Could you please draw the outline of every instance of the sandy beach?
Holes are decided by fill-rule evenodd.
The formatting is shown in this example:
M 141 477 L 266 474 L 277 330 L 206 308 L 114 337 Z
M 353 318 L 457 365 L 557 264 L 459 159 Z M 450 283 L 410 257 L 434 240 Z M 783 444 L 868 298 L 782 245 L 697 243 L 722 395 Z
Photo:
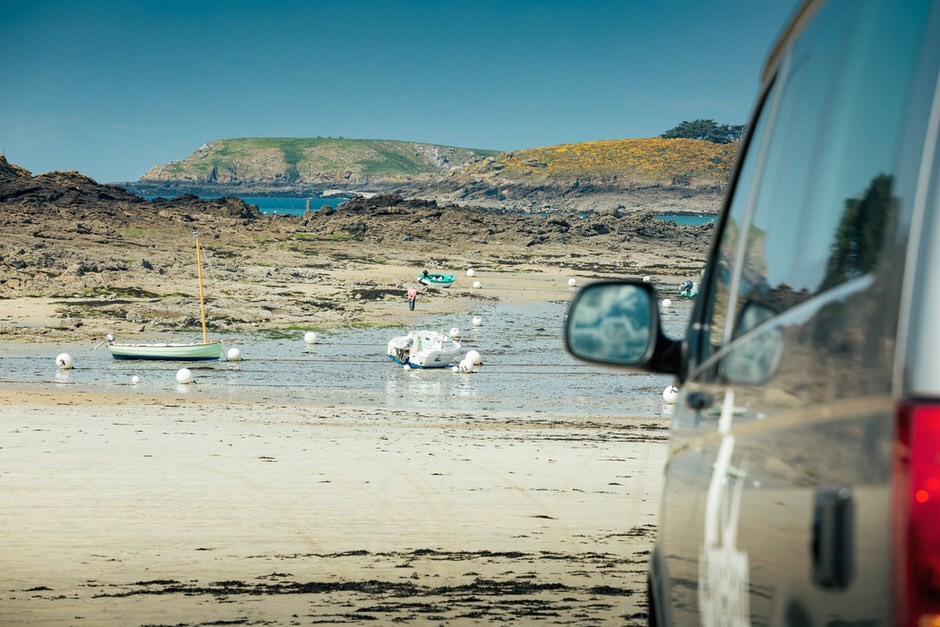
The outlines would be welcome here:
M 0 622 L 7 624 L 142 624 L 146 625 L 384 623 L 482 624 L 512 621 L 557 624 L 643 624 L 645 620 L 645 569 L 653 537 L 668 423 L 662 418 L 590 418 L 529 413 L 471 415 L 457 411 L 424 411 L 333 405 L 232 403 L 209 399 L 6 388 L 0 415 L 0 547 Z

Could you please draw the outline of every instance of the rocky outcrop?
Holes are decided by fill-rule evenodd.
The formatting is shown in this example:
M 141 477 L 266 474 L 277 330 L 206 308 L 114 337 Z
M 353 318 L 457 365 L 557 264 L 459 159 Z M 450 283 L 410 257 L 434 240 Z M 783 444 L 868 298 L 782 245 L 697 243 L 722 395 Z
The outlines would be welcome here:
M 713 224 L 698 226 L 681 225 L 657 218 L 651 211 L 627 211 L 612 209 L 583 214 L 572 212 L 539 215 L 473 210 L 453 205 L 439 205 L 435 200 L 407 199 L 397 193 L 366 198 L 356 197 L 336 208 L 306 213 L 297 229 L 323 236 L 369 239 L 380 243 L 407 242 L 419 240 L 452 241 L 457 245 L 468 243 L 532 247 L 543 245 L 563 245 L 578 251 L 590 239 L 592 244 L 612 248 L 651 241 L 670 245 L 701 253 L 706 251 L 712 236 Z
M 498 180 L 466 178 L 459 174 L 396 188 L 395 192 L 407 198 L 433 200 L 446 204 L 451 203 L 491 210 L 531 213 L 589 212 L 613 209 L 625 211 L 644 210 L 656 213 L 717 213 L 724 199 L 724 190 L 721 186 L 699 187 L 672 185 L 658 185 L 640 186 L 628 181 L 606 178 L 580 178 L 569 180 Z
M 28 170 L 14 164 L 10 164 L 7 160 L 4 155 L 0 155 L 0 182 L 5 182 L 24 178 L 28 178 L 32 176 Z
M 70 220 L 95 220 L 109 224 L 108 229 L 142 221 L 150 222 L 159 217 L 172 215 L 183 221 L 192 221 L 194 215 L 209 219 L 223 218 L 249 222 L 261 217 L 256 207 L 233 197 L 204 200 L 192 194 L 172 199 L 158 198 L 148 201 L 116 185 L 100 184 L 92 179 L 75 171 L 43 173 L 34 177 L 29 171 L 9 163 L 0 155 L 0 204 L 3 208 L 0 218 L 3 223 L 14 223 L 44 214 L 55 213 Z

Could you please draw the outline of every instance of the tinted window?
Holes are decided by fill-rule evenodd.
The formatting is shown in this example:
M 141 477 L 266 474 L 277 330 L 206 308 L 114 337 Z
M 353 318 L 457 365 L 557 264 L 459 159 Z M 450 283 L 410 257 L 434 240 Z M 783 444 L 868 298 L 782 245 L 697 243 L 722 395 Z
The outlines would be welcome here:
M 715 263 L 717 267 L 713 275 L 710 292 L 699 297 L 708 299 L 705 306 L 710 308 L 709 325 L 702 331 L 701 346 L 702 353 L 701 360 L 705 359 L 718 348 L 723 340 L 725 321 L 728 315 L 733 271 L 738 265 L 738 257 L 743 254 L 740 236 L 753 190 L 753 181 L 757 172 L 764 132 L 774 99 L 774 92 L 772 88 L 765 97 L 765 104 L 751 130 L 747 152 L 743 155 L 736 184 L 727 215 L 722 223 Z
M 894 174 L 900 131 L 912 82 L 926 10 L 925 2 L 869 3 L 845 0 L 827 3 L 803 33 L 785 61 L 776 80 L 779 97 L 769 127 L 766 161 L 761 164 L 747 238 L 745 262 L 737 289 L 738 297 L 734 311 L 725 311 L 724 340 L 731 339 L 732 323 L 742 304 L 751 298 L 779 313 L 816 294 L 872 271 L 882 251 L 885 232 L 894 218 L 898 204 L 893 195 Z

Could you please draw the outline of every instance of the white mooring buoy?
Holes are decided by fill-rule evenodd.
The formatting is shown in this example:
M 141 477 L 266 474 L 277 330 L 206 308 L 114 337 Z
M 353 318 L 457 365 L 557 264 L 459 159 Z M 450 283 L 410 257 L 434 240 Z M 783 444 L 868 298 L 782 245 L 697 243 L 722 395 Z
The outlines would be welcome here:
M 481 326 L 482 324 L 482 319 L 480 316 L 476 316 L 472 318 L 472 322 L 473 326 Z
M 482 361 L 481 356 L 479 352 L 475 350 L 471 350 L 466 353 L 465 359 L 471 362 L 475 366 L 480 365 Z
M 460 331 L 458 328 L 454 327 L 449 330 L 449 335 L 450 337 L 455 339 L 460 337 Z
M 663 299 L 662 304 L 661 302 L 662 306 L 663 309 L 667 309 L 671 307 L 672 303 L 671 299 L 665 298 L 667 299 Z
M 182 368 L 177 371 L 176 375 L 176 379 L 179 384 L 186 385 L 190 384 L 194 382 L 194 377 L 192 371 L 187 368 Z
M 316 344 L 318 340 L 318 337 L 316 333 L 312 331 L 305 332 L 304 339 L 305 343 L 310 344 Z
M 64 370 L 73 369 L 73 359 L 69 354 L 65 353 L 60 353 L 55 359 L 56 366 L 60 369 Z
M 226 353 L 226 359 L 229 361 L 240 361 L 240 351 L 237 347 L 233 347 L 228 349 Z
M 475 274 L 475 272 L 473 268 L 470 268 L 466 271 L 466 275 L 469 277 L 473 277 Z
M 664 401 L 669 404 L 675 404 L 678 394 L 678 387 L 671 385 L 665 388 L 662 394 Z
M 643 281 L 649 283 L 647 282 L 651 282 L 651 278 L 648 274 L 643 277 Z
M 569 277 L 568 282 L 569 287 L 575 287 L 577 283 L 576 279 L 574 278 L 570 278 Z
M 140 377 L 136 375 L 133 375 L 130 380 L 132 385 L 136 385 L 140 383 Z
M 482 287 L 482 285 L 480 281 L 474 281 L 473 286 L 473 288 L 478 289 Z

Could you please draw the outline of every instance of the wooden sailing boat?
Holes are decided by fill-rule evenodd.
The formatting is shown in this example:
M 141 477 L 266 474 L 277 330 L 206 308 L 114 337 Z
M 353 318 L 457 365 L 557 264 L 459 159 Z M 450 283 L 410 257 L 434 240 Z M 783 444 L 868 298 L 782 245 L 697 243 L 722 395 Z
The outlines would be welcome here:
M 223 340 L 208 340 L 207 333 L 204 292 L 201 268 L 201 256 L 198 232 L 194 231 L 196 242 L 197 270 L 198 275 L 203 341 L 190 343 L 160 343 L 120 344 L 114 343 L 113 338 L 109 333 L 108 340 L 109 348 L 114 359 L 178 360 L 183 361 L 217 360 L 222 356 Z

